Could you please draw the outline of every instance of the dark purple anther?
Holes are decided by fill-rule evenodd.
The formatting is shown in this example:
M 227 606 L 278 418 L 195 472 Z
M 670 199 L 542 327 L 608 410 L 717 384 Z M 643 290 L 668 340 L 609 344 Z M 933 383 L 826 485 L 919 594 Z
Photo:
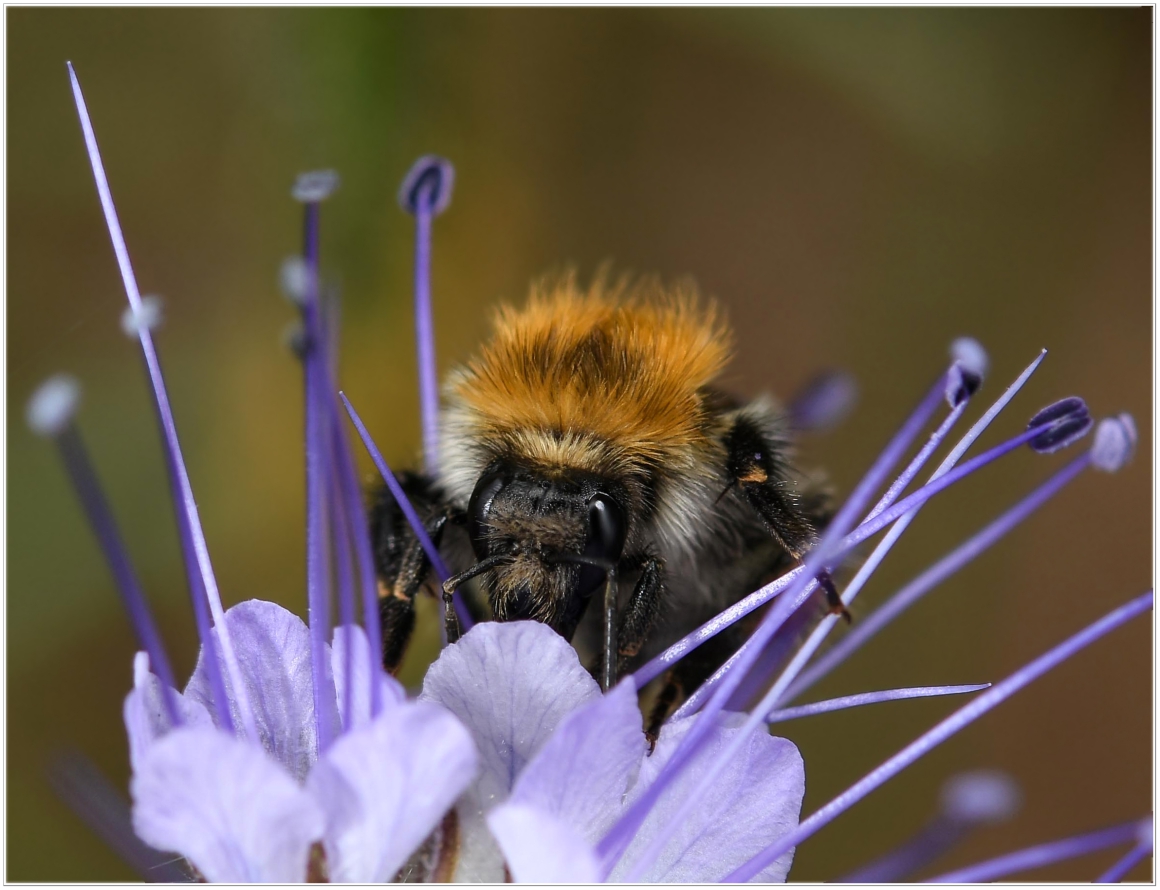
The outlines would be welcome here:
M 1043 432 L 1031 439 L 1029 446 L 1036 452 L 1046 454 L 1053 453 L 1066 447 L 1084 436 L 1091 429 L 1093 422 L 1085 402 L 1080 397 L 1067 397 L 1052 404 L 1038 412 L 1028 424 L 1028 430 L 1046 426 Z
M 954 408 L 966 401 L 979 389 L 986 374 L 989 362 L 988 356 L 984 348 L 975 339 L 964 337 L 956 340 L 951 344 L 950 352 L 954 362 L 947 375 L 946 398 L 949 406 Z
M 435 155 L 426 155 L 421 157 L 414 163 L 405 176 L 398 193 L 398 201 L 403 209 L 413 215 L 418 215 L 421 209 L 429 210 L 433 215 L 439 215 L 449 206 L 454 180 L 454 169 L 451 163 L 445 159 Z

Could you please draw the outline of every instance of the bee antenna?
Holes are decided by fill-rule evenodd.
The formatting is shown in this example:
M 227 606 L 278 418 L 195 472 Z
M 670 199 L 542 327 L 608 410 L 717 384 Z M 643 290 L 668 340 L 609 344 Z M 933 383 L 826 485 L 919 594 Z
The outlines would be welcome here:
M 579 554 L 560 553 L 548 556 L 548 561 L 555 563 L 562 562 L 589 565 L 603 569 L 606 571 L 612 571 L 616 565 L 614 561 L 598 557 Z
M 463 583 L 473 578 L 486 573 L 503 564 L 512 560 L 511 554 L 495 554 L 480 561 L 465 571 L 449 578 L 443 583 L 443 590 L 445 594 L 450 595 Z

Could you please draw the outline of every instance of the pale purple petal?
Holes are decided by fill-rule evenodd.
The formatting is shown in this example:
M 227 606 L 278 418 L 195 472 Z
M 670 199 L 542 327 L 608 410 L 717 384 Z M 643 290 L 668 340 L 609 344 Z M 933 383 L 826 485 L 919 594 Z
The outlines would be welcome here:
M 792 741 L 755 732 L 737 756 L 731 760 L 691 816 L 682 822 L 651 867 L 639 879 L 646 882 L 710 882 L 721 877 L 797 826 L 804 792 L 804 769 L 802 759 Z M 667 824 L 700 774 L 716 759 L 739 731 L 740 716 L 727 715 L 652 810 L 608 880 L 617 881 L 626 873 L 635 856 L 644 851 Z M 697 717 L 672 722 L 664 728 L 653 755 L 645 759 L 630 799 L 639 795 L 655 779 Z M 792 849 L 754 877 L 756 882 L 784 882 L 794 857 Z
M 306 788 L 326 814 L 324 842 L 331 882 L 391 882 L 410 855 L 436 827 L 475 775 L 477 758 L 471 738 L 461 724 L 443 708 L 430 702 L 411 702 L 388 707 L 370 724 L 340 736 L 319 760 L 307 779 Z
M 551 738 L 520 774 L 511 797 L 512 804 L 527 805 L 557 818 L 590 844 L 595 844 L 618 817 L 626 794 L 634 780 L 647 749 L 635 687 L 627 678 L 606 695 L 593 700 L 565 717 Z M 533 836 L 525 839 L 531 845 L 542 843 L 540 838 Z
M 123 707 L 123 715 L 129 742 L 131 767 L 136 771 L 142 758 L 155 741 L 169 732 L 172 726 L 164 704 L 162 682 L 157 676 L 151 673 L 148 652 L 137 652 L 134 661 L 134 688 L 126 697 Z M 174 690 L 173 694 L 176 707 L 185 727 L 212 728 L 214 724 L 207 709 L 198 701 L 184 696 Z
M 131 781 L 134 828 L 140 838 L 157 849 L 175 852 L 187 858 L 207 880 L 217 882 L 303 882 L 311 845 L 323 835 L 324 817 L 316 803 L 280 765 L 254 744 L 213 729 L 180 729 L 173 731 L 155 743 L 142 759 Z
M 472 735 L 480 755 L 480 773 L 457 805 L 461 841 L 459 864 L 454 880 L 503 882 L 503 858 L 484 822 L 484 813 L 507 799 L 520 771 L 549 738 L 566 715 L 578 707 L 600 696 L 599 686 L 580 664 L 575 650 L 550 628 L 538 622 L 521 621 L 504 623 L 486 622 L 478 624 L 455 644 L 446 647 L 425 678 L 421 698 L 442 704 L 456 715 Z
M 276 604 L 259 600 L 248 600 L 229 609 L 225 618 L 236 653 L 238 665 L 254 715 L 260 744 L 302 782 L 318 757 L 318 740 L 315 722 L 309 632 L 302 619 Z M 204 649 L 184 694 L 211 709 L 211 692 Z M 329 713 L 323 716 L 337 728 L 338 714 L 329 655 L 322 664 L 324 686 L 329 692 L 324 701 Z M 236 725 L 241 725 L 231 687 L 231 711 Z
M 371 721 L 371 688 L 369 674 L 371 663 L 375 664 L 377 676 L 381 691 L 379 702 L 386 708 L 406 701 L 406 692 L 399 682 L 378 667 L 377 660 L 372 661 L 367 636 L 362 628 L 356 625 L 335 627 L 331 651 L 331 666 L 334 679 L 337 703 L 342 726 L 347 729 L 362 727 Z M 352 643 L 351 664 L 352 682 L 351 715 L 345 714 L 345 652 L 348 638 Z
M 503 851 L 513 880 L 518 883 L 597 883 L 600 879 L 600 869 L 594 849 L 571 825 L 536 807 L 514 803 L 506 803 L 493 810 L 487 817 L 488 825 Z

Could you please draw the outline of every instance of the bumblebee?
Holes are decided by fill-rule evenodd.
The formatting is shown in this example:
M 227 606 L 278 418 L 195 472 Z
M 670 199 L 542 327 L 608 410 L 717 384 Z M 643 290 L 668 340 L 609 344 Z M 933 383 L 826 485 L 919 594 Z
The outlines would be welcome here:
M 792 471 L 789 425 L 771 398 L 740 402 L 714 386 L 731 354 L 731 334 L 714 305 L 701 300 L 690 283 L 667 288 L 656 281 L 608 286 L 601 277 L 586 291 L 569 277 L 535 286 L 525 308 L 500 307 L 492 336 L 474 359 L 450 373 L 444 388 L 438 471 L 402 474 L 400 481 L 454 575 L 444 586 L 445 595 L 458 588 L 475 620 L 540 620 L 571 641 L 604 686 L 783 571 L 813 545 L 830 509 L 820 486 Z M 427 556 L 385 487 L 374 494 L 370 522 L 377 567 L 386 669 L 397 670 L 415 621 L 415 595 L 434 582 Z M 747 630 L 737 624 L 679 663 L 668 679 L 666 702 L 695 687 L 739 646 Z M 453 609 L 447 608 L 448 636 L 458 635 Z M 828 581 L 823 584 L 831 603 L 840 602 Z

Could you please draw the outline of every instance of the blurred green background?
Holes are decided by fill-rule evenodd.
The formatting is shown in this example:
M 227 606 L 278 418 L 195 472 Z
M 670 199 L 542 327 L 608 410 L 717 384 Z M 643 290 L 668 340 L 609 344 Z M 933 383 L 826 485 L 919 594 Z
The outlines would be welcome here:
M 300 218 L 288 190 L 296 173 L 325 165 L 342 171 L 343 189 L 324 209 L 324 264 L 344 293 L 342 381 L 392 462 L 402 468 L 420 451 L 410 295 L 411 222 L 395 205 L 395 188 L 414 156 L 435 151 L 455 161 L 458 177 L 452 208 L 436 225 L 434 286 L 440 369 L 471 354 L 498 299 L 521 299 L 531 278 L 573 263 L 585 278 L 606 258 L 620 269 L 693 276 L 726 306 L 739 336 L 729 384 L 739 392 L 790 394 L 820 368 L 843 367 L 858 375 L 864 395 L 854 416 L 836 433 L 804 443 L 802 465 L 827 467 L 839 491 L 847 491 L 943 364 L 950 339 L 969 332 L 989 347 L 993 364 L 983 395 L 992 399 L 1043 345 L 1052 350 L 1040 373 L 985 442 L 1016 432 L 1035 409 L 1064 394 L 1083 394 L 1097 414 L 1131 410 L 1142 433 L 1138 460 L 1120 476 L 1084 475 L 1041 513 L 905 617 L 809 697 L 895 686 L 993 681 L 1152 583 L 1151 9 L 389 10 L 385 9 L 8 9 L 8 314 L 7 879 L 109 881 L 133 876 L 47 789 L 44 769 L 54 751 L 77 747 L 123 788 L 129 775 L 120 707 L 131 680 L 132 638 L 106 570 L 50 448 L 23 427 L 24 400 L 44 376 L 67 369 L 87 387 L 80 420 L 181 675 L 197 653 L 139 352 L 117 326 L 124 301 L 69 94 L 64 60 L 78 67 L 142 289 L 164 295 L 167 319 L 159 341 L 191 475 L 225 600 L 269 597 L 304 613 L 300 376 L 279 338 L 294 314 L 275 288 L 279 261 L 297 248 Z M 980 832 L 942 862 L 946 867 L 1149 812 L 1152 799 L 1152 622 L 1139 620 L 1057 670 L 888 784 L 798 850 L 793 879 L 832 879 L 910 835 L 933 811 L 939 783 L 957 769 L 998 766 L 1018 776 L 1027 800 L 1014 822 Z M 806 759 L 809 813 L 962 702 L 904 702 L 785 725 Z M 930 507 L 864 594 L 866 610 L 1065 461 L 1020 452 Z M 1115 857 L 1107 854 L 1028 875 L 1088 881 Z M 413 658 L 405 678 L 417 683 L 423 666 Z

